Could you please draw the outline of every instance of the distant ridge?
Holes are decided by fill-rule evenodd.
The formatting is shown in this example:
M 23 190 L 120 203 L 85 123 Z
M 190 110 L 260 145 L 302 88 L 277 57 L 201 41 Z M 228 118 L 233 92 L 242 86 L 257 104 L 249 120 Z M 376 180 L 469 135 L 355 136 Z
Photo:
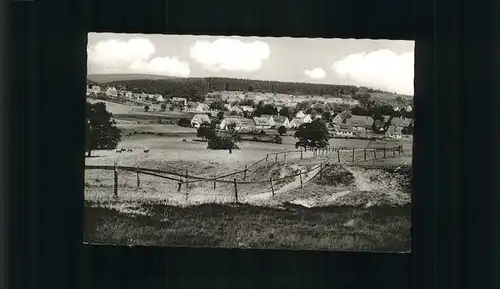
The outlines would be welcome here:
M 95 85 L 100 85 L 114 82 L 114 85 L 124 85 L 125 89 L 133 90 L 139 87 L 147 87 L 145 93 L 159 93 L 169 95 L 174 91 L 188 96 L 193 90 L 200 94 L 205 94 L 209 85 L 211 91 L 245 91 L 249 89 L 249 86 L 262 92 L 296 93 L 295 92 L 312 95 L 319 94 L 336 95 L 353 95 L 357 92 L 368 92 L 372 99 L 380 103 L 391 104 L 395 104 L 401 105 L 397 99 L 400 98 L 406 102 L 413 102 L 413 96 L 381 91 L 365 87 L 361 87 L 350 85 L 301 83 L 278 81 L 268 81 L 252 79 L 245 79 L 221 77 L 182 77 L 166 76 L 147 74 L 89 74 L 87 77 L 88 84 Z M 148 82 L 151 80 L 156 80 L 155 83 Z M 282 90 L 282 92 L 276 91 L 277 88 Z
M 177 78 L 175 77 L 158 75 L 142 74 L 89 74 L 88 76 L 87 74 L 87 79 L 93 82 L 100 83 L 105 83 L 115 81 L 140 80 L 145 79 L 157 80 L 168 79 Z

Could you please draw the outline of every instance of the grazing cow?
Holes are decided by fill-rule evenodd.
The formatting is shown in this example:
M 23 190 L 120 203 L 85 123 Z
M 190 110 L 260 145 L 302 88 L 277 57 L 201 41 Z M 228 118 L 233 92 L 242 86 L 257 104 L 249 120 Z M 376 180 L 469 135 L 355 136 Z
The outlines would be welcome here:
M 127 152 L 133 152 L 133 149 L 128 149 Z
M 122 153 L 123 149 L 118 149 L 114 151 L 117 153 Z
M 148 149 L 146 150 L 145 148 L 144 153 L 149 153 L 150 149 Z
M 182 142 L 187 142 L 187 140 L 185 139 L 183 139 Z

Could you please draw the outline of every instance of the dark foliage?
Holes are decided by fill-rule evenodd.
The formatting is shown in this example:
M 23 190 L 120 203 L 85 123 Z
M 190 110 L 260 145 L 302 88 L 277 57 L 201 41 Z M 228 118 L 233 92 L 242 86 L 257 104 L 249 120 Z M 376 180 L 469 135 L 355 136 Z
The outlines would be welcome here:
M 185 97 L 190 101 L 197 101 L 202 102 L 206 94 L 211 91 L 254 91 L 274 93 L 295 94 L 326 95 L 341 97 L 345 95 L 349 95 L 353 96 L 358 90 L 356 86 L 298 83 L 270 81 L 242 79 L 222 78 L 175 78 L 171 79 L 154 80 L 146 79 L 115 81 L 106 84 L 116 86 L 122 85 L 126 90 L 135 91 L 139 88 L 146 93 L 150 94 L 154 94 L 158 93 L 168 97 L 178 96 L 179 97 Z
M 178 125 L 181 126 L 186 127 L 190 126 L 191 122 L 189 119 L 185 118 L 181 118 L 180 120 L 179 118 Z
M 278 128 L 278 132 L 281 136 L 282 135 L 286 134 L 287 131 L 285 126 L 281 126 Z
M 121 140 L 121 133 L 120 129 L 116 127 L 112 118 L 112 114 L 106 110 L 106 104 L 101 102 L 93 104 L 87 102 L 86 106 L 87 126 L 86 148 L 87 152 L 87 156 L 91 156 L 91 151 L 98 149 L 108 150 L 115 149 Z
M 296 143 L 296 147 L 313 148 L 322 148 L 328 146 L 329 136 L 327 127 L 323 120 L 317 119 L 310 123 L 306 123 L 299 126 L 299 128 L 295 134 L 295 138 L 298 138 L 300 140 Z
M 197 131 L 197 137 L 199 137 L 203 139 L 204 140 L 206 139 L 210 139 L 216 136 L 216 134 L 214 128 L 211 124 L 205 122 L 201 124 Z

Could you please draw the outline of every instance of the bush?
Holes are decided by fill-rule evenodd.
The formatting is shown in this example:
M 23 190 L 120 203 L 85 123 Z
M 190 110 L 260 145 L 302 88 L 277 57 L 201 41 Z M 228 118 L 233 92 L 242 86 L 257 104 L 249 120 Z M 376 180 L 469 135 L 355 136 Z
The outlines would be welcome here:
M 278 133 L 281 135 L 283 135 L 287 133 L 286 127 L 284 126 L 280 126 L 278 129 Z
M 181 118 L 178 122 L 178 125 L 181 126 L 186 127 L 190 126 L 191 123 L 189 119 L 185 118 Z
M 235 149 L 239 149 L 239 147 L 237 146 L 233 136 L 229 134 L 223 134 L 219 135 L 216 135 L 212 137 L 208 140 L 208 149 L 218 150 Z

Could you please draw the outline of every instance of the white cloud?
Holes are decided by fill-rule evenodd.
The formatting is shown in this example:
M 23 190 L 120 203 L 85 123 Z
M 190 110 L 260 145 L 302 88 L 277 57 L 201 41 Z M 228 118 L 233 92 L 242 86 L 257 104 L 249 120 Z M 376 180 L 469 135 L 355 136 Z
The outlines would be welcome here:
M 140 61 L 132 63 L 130 68 L 134 71 L 145 73 L 148 73 L 160 75 L 169 75 L 173 76 L 186 77 L 190 75 L 190 67 L 188 63 L 180 60 L 176 57 L 165 57 L 163 58 L 157 57 L 149 61 Z
M 312 79 L 321 79 L 325 77 L 326 76 L 326 72 L 321 68 L 316 68 L 312 69 L 308 69 L 303 72 Z
M 413 95 L 414 86 L 413 82 L 414 78 L 414 52 L 404 53 L 399 55 L 389 50 L 384 49 L 368 53 L 352 54 L 334 63 L 332 69 L 336 74 L 343 78 L 353 80 L 358 84 L 392 92 Z
M 177 57 L 158 57 L 151 59 L 151 57 L 155 52 L 155 47 L 148 39 L 142 38 L 134 38 L 127 41 L 116 40 L 114 39 L 100 42 L 87 48 L 89 73 L 140 73 L 164 75 L 185 77 L 190 75 L 190 68 L 188 63 L 184 61 L 180 61 Z
M 261 68 L 262 62 L 268 58 L 270 54 L 270 49 L 268 44 L 261 41 L 245 42 L 235 39 L 221 38 L 212 42 L 208 41 L 198 41 L 190 47 L 190 57 L 198 62 L 208 69 L 215 71 L 225 70 L 228 71 L 255 71 Z

